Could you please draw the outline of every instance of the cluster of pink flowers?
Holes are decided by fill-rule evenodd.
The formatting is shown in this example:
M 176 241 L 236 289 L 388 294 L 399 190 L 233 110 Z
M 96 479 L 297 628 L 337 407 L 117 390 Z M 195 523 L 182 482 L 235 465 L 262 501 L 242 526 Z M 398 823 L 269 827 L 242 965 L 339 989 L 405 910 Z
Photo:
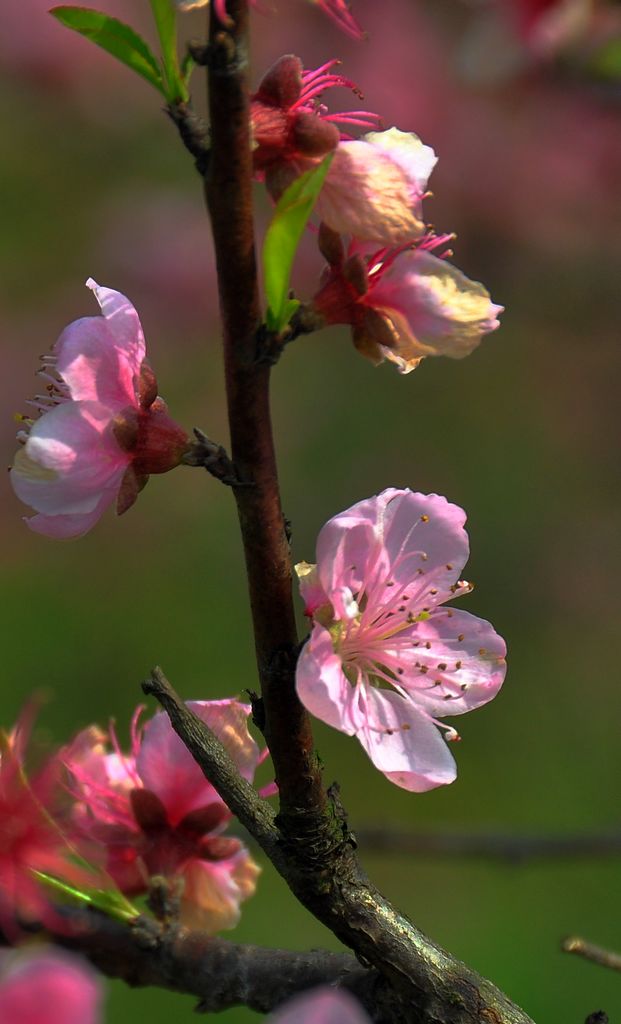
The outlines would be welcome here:
M 435 236 L 425 225 L 423 208 L 429 177 L 437 161 L 434 151 L 415 135 L 395 128 L 382 131 L 378 115 L 366 110 L 330 114 L 321 97 L 326 91 L 339 86 L 357 91 L 353 83 L 334 71 L 335 60 L 311 71 L 305 71 L 299 58 L 287 54 L 268 70 L 251 100 L 254 170 L 274 200 L 298 177 L 332 153 L 332 161 L 317 202 L 320 248 L 328 262 L 312 304 L 317 324 L 350 324 L 357 349 L 377 364 L 389 358 L 404 372 L 412 370 L 428 355 L 466 356 L 478 345 L 483 335 L 497 328 L 503 307 L 492 302 L 485 286 L 471 281 L 450 263 L 445 243 L 454 236 Z M 367 128 L 362 138 L 354 138 L 342 129 Z M 347 250 L 340 236 L 348 238 Z
M 418 793 L 455 780 L 456 765 L 440 731 L 449 740 L 460 739 L 455 729 L 439 721 L 442 717 L 462 714 L 490 701 L 501 687 L 505 673 L 505 644 L 489 623 L 466 612 L 446 607 L 446 602 L 470 592 L 472 586 L 460 577 L 469 553 L 464 511 L 440 496 L 390 489 L 360 502 L 331 519 L 319 532 L 316 564 L 301 563 L 296 567 L 307 614 L 314 625 L 297 665 L 297 688 L 301 701 L 316 716 L 338 730 L 357 737 L 373 763 L 391 782 Z
M 0 770 L 0 931 L 17 941 L 28 922 L 43 923 L 56 930 L 69 927 L 56 908 L 49 878 L 84 889 L 116 889 L 128 897 L 147 893 L 152 876 L 164 876 L 180 888 L 180 920 L 187 925 L 202 928 L 211 934 L 237 924 L 240 903 L 253 894 L 259 870 L 240 840 L 223 834 L 232 815 L 161 713 L 139 728 L 139 708 L 132 722 L 132 752 L 123 755 L 113 729 L 108 738 L 94 725 L 80 732 L 71 743 L 47 759 L 37 773 L 28 778 L 25 766 L 25 745 L 30 717 L 25 715 L 12 733 L 3 737 Z M 260 750 L 246 728 L 250 707 L 233 700 L 189 702 L 189 707 L 214 731 L 248 782 L 268 752 Z M 261 790 L 266 797 L 275 793 L 274 783 Z
M 82 731 L 60 754 L 70 776 L 69 788 L 74 798 L 73 821 L 76 837 L 94 855 L 103 854 L 105 871 L 123 894 L 130 895 L 145 893 L 154 874 L 181 882 L 181 921 L 190 926 L 199 927 L 211 933 L 234 927 L 240 917 L 239 904 L 254 893 L 259 869 L 240 840 L 222 835 L 232 815 L 171 727 L 168 717 L 160 712 L 142 728 L 137 725 L 140 708 L 133 719 L 131 753 L 122 754 L 113 729 L 108 738 L 95 726 Z M 252 781 L 256 768 L 268 752 L 261 752 L 246 728 L 250 707 L 233 700 L 188 702 L 188 706 L 218 736 L 246 780 Z

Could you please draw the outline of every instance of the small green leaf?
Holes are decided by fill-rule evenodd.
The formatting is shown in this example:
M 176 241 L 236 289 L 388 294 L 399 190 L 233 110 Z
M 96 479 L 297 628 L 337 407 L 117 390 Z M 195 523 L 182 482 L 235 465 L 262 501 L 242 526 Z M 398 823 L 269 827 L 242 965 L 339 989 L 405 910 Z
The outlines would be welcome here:
M 191 53 L 187 52 L 184 57 L 181 64 L 181 77 L 184 84 L 189 91 L 189 84 L 191 76 L 197 64 Z
M 52 9 L 50 13 L 65 26 L 84 36 L 111 54 L 146 80 L 166 97 L 167 95 L 158 61 L 145 41 L 130 27 L 124 23 L 101 12 L 81 7 L 61 6 Z
M 71 900 L 86 904 L 102 911 L 115 918 L 125 921 L 131 920 L 139 916 L 139 912 L 121 892 L 114 890 L 87 889 L 83 890 L 71 885 L 52 875 L 38 870 L 32 870 L 37 879 L 49 888 Z
M 330 154 L 317 166 L 294 181 L 279 199 L 265 238 L 263 249 L 263 269 L 267 308 L 266 321 L 268 330 L 278 333 L 282 331 L 299 305 L 298 301 L 288 298 L 290 276 L 296 251 L 332 161 L 334 154 Z
M 179 67 L 177 48 L 177 33 L 175 12 L 171 0 L 150 0 L 162 50 L 162 58 L 166 83 L 166 95 L 169 102 L 188 101 L 189 95 L 186 84 Z

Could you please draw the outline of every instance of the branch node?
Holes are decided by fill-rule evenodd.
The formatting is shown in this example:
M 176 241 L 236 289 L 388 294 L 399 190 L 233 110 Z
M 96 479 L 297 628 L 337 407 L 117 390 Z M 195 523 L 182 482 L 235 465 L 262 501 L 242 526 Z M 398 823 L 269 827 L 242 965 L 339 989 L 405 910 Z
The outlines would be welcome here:
M 199 428 L 194 428 L 193 431 L 196 439 L 183 457 L 182 461 L 184 465 L 203 468 L 222 483 L 232 487 L 255 487 L 254 482 L 241 479 L 233 462 L 222 445 L 213 441 Z
M 192 109 L 189 103 L 178 101 L 168 105 L 165 109 L 167 114 L 176 126 L 180 137 L 185 147 L 194 158 L 197 171 L 204 178 L 208 170 L 210 155 L 210 142 L 209 129 L 205 123 Z

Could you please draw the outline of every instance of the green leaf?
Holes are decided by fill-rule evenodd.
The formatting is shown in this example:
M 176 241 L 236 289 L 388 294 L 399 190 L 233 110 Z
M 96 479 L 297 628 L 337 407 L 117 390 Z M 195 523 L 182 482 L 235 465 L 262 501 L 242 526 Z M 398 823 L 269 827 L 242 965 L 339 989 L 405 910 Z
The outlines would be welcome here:
M 184 84 L 189 91 L 189 84 L 192 73 L 197 65 L 195 60 L 191 53 L 187 52 L 182 61 L 181 66 L 181 77 Z
M 265 238 L 263 249 L 263 271 L 267 308 L 266 321 L 268 330 L 278 333 L 282 331 L 299 305 L 298 301 L 288 298 L 291 271 L 296 251 L 332 161 L 333 154 L 329 154 L 320 164 L 294 181 L 279 199 Z
M 162 51 L 162 58 L 166 82 L 166 95 L 169 102 L 188 101 L 189 95 L 186 84 L 179 67 L 177 48 L 177 39 L 176 16 L 171 0 L 150 0 L 152 10 L 156 24 Z
M 122 893 L 116 890 L 87 889 L 83 890 L 71 885 L 60 879 L 47 873 L 33 869 L 33 873 L 37 879 L 49 888 L 71 900 L 86 904 L 122 921 L 129 921 L 139 916 L 139 912 Z
M 132 28 L 118 20 L 98 11 L 78 7 L 60 6 L 52 9 L 50 13 L 65 26 L 84 36 L 111 54 L 146 80 L 166 97 L 166 92 L 159 63 L 147 44 Z

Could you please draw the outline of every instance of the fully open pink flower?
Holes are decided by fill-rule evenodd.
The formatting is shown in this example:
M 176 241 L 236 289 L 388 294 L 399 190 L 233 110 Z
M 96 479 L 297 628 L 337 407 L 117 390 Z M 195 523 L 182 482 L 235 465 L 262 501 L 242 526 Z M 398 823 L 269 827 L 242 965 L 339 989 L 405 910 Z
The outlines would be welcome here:
M 317 210 L 322 220 L 333 230 L 341 234 L 347 234 L 360 241 L 368 241 L 390 246 L 411 242 L 423 235 L 425 228 L 422 216 L 422 201 L 426 193 L 428 179 L 437 161 L 434 151 L 413 134 L 393 128 L 386 131 L 368 133 L 361 139 L 340 141 L 317 203 Z
M 23 418 L 24 429 L 17 435 L 22 445 L 15 458 L 10 480 L 18 497 L 40 514 L 25 520 L 32 530 L 56 538 L 78 537 L 90 529 L 114 500 L 119 514 L 130 508 L 151 473 L 163 473 L 178 465 L 189 443 L 186 433 L 168 416 L 165 404 L 157 395 L 157 382 L 146 361 L 144 337 L 137 312 L 124 295 L 88 280 L 87 284 L 94 292 L 104 316 L 82 318 L 69 325 L 61 334 L 50 356 L 45 357 L 40 374 L 46 383 L 46 393 L 32 402 L 40 418 Z
M 77 869 L 70 859 L 71 849 L 66 837 L 70 825 L 63 802 L 64 794 L 61 784 L 62 767 L 56 755 L 49 757 L 30 777 L 26 774 L 25 755 L 33 714 L 27 709 L 11 734 L 0 733 L 0 929 L 10 936 L 19 933 L 20 925 L 30 921 L 59 925 L 50 900 L 50 891 L 41 884 L 35 872 L 43 872 L 70 882 L 84 882 L 84 872 Z
M 12 953 L 0 950 L 0 1020 L 8 1024 L 96 1024 L 102 1018 L 100 1013 L 102 994 L 99 978 L 90 967 L 78 958 L 57 950 L 40 950 Z
M 232 815 L 173 730 L 166 714 L 159 713 L 139 730 L 136 715 L 132 726 L 132 754 L 123 756 L 112 731 L 113 751 L 108 752 L 105 735 L 93 726 L 80 733 L 62 755 L 73 781 L 71 787 L 76 800 L 75 825 L 90 849 L 94 843 L 104 853 L 106 869 L 124 894 L 133 895 L 146 891 L 150 879 L 154 874 L 184 881 L 181 916 L 184 923 L 211 931 L 234 927 L 240 916 L 239 903 L 253 894 L 259 869 L 240 840 L 221 835 Z M 249 707 L 234 700 L 188 702 L 188 706 L 214 731 L 235 761 L 242 775 L 250 782 L 266 752 L 261 753 L 247 730 Z
M 284 55 L 268 70 L 251 99 L 251 122 L 253 137 L 253 167 L 256 175 L 264 179 L 272 198 L 277 199 L 292 181 L 311 168 L 337 147 L 340 139 L 351 137 L 341 133 L 337 125 L 373 128 L 380 127 L 379 117 L 368 111 L 352 111 L 330 114 L 321 99 L 326 91 L 338 87 L 344 87 L 360 94 L 354 83 L 333 71 L 339 62 L 333 59 L 315 70 L 304 70 L 300 58 L 294 55 Z
M 316 566 L 301 563 L 297 568 L 307 613 L 314 621 L 312 633 L 300 656 L 297 669 L 297 688 L 301 701 L 314 715 L 336 728 L 359 739 L 375 766 L 397 785 L 417 793 L 454 781 L 457 768 L 439 729 L 446 729 L 447 739 L 458 739 L 457 732 L 437 719 L 466 712 L 490 701 L 497 694 L 505 675 L 505 644 L 489 623 L 466 612 L 445 607 L 444 603 L 473 589 L 459 577 L 470 553 L 463 510 L 437 495 L 424 495 L 405 490 L 390 489 L 360 502 L 330 520 L 318 534 Z
M 269 1019 L 269 1024 L 370 1024 L 370 1018 L 354 998 L 346 991 L 322 987 L 302 994 L 288 1001 L 274 1014 Z
M 449 240 L 450 236 L 425 236 L 418 245 L 389 250 L 351 244 L 346 258 L 340 241 L 324 230 L 319 239 L 330 264 L 322 276 L 321 286 L 313 301 L 314 308 L 327 324 L 350 324 L 355 347 L 376 365 L 386 359 L 395 363 L 403 374 L 412 371 L 426 355 L 440 355 L 461 358 L 469 354 L 479 343 L 483 335 L 497 328 L 503 307 L 493 303 L 487 290 L 482 284 L 470 280 L 444 258 L 439 258 L 431 251 Z
M 351 12 L 348 0 L 310 0 L 316 4 L 344 31 L 352 37 L 358 40 L 364 38 L 364 33 Z M 175 0 L 176 7 L 183 12 L 207 6 L 210 0 Z M 215 10 L 221 22 L 226 25 L 230 21 L 226 8 L 226 0 L 214 0 Z M 258 7 L 264 8 L 258 0 L 250 0 Z

